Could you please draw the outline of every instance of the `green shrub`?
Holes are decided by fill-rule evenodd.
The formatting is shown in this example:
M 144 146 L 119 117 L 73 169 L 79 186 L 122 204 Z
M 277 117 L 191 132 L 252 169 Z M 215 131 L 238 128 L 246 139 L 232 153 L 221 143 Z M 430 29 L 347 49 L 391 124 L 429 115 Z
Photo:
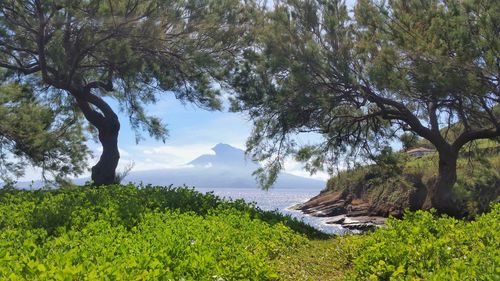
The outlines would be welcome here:
M 308 241 L 285 224 L 293 225 L 314 236 L 313 231 L 296 220 L 271 212 L 263 212 L 240 200 L 232 202 L 225 201 L 212 194 L 202 194 L 188 188 L 116 186 L 66 189 L 43 191 L 0 191 L 0 280 L 110 280 L 138 280 L 151 279 L 174 280 L 277 280 L 277 269 L 270 261 Z
M 352 272 L 346 279 L 351 280 L 499 280 L 500 272 L 500 204 L 495 204 L 491 212 L 477 217 L 476 221 L 468 222 L 444 216 L 437 218 L 432 213 L 420 211 L 413 213 L 406 213 L 403 220 L 389 219 L 386 227 L 364 236 L 354 255 Z
M 421 208 L 428 188 L 436 180 L 438 168 L 438 155 L 429 155 L 417 158 L 407 157 L 400 153 L 391 153 L 390 150 L 386 150 L 377 157 L 378 164 L 359 166 L 353 169 L 343 171 L 328 180 L 325 191 L 341 192 L 344 198 L 352 197 L 361 199 L 370 203 L 371 211 L 380 215 L 386 215 L 385 210 L 392 209 L 396 210 L 392 215 L 400 216 L 405 208 L 415 210 Z M 480 214 L 489 211 L 490 202 L 500 202 L 500 155 L 492 155 L 469 158 L 459 158 L 457 164 L 457 181 L 453 188 L 453 200 L 463 212 L 459 215 L 471 219 Z

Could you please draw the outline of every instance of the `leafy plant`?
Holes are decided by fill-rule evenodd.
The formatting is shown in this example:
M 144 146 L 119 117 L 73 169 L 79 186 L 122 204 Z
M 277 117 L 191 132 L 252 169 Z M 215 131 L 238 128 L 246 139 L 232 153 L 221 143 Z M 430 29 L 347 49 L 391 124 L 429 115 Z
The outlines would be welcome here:
M 132 280 L 156 279 L 177 280 L 277 280 L 276 268 L 270 261 L 307 242 L 304 236 L 292 230 L 288 225 L 311 235 L 318 233 L 302 223 L 274 212 L 264 212 L 241 200 L 225 201 L 211 193 L 202 194 L 190 188 L 155 187 L 151 186 L 142 187 L 113 185 L 99 188 L 90 187 L 52 190 L 24 191 L 16 190 L 0 190 L 0 279 L 56 280 L 107 279 Z
M 347 279 L 352 280 L 497 280 L 500 261 L 500 204 L 495 204 L 490 213 L 479 216 L 476 221 L 466 222 L 445 216 L 436 218 L 433 212 L 418 211 L 414 213 L 407 212 L 403 220 L 389 219 L 386 228 L 381 228 L 363 238 L 361 243 L 354 255 L 352 272 Z

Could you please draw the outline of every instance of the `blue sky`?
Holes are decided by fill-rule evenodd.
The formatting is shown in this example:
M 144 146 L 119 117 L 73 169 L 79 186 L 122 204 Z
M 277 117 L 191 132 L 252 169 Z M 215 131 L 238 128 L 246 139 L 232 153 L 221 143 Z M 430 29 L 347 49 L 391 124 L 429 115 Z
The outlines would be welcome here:
M 148 107 L 148 113 L 159 117 L 166 123 L 169 130 L 169 136 L 165 143 L 150 138 L 146 133 L 142 133 L 143 139 L 136 145 L 135 138 L 135 133 L 131 130 L 126 116 L 120 113 L 121 127 L 119 142 L 122 157 L 119 169 L 134 161 L 134 170 L 144 170 L 168 168 L 176 168 L 184 165 L 200 155 L 213 153 L 211 148 L 220 143 L 226 143 L 238 148 L 245 149 L 245 143 L 251 132 L 252 122 L 242 113 L 233 113 L 225 111 L 209 111 L 201 109 L 192 104 L 184 104 L 174 98 L 174 94 L 162 95 L 161 100 L 156 104 Z M 308 172 L 304 171 L 301 164 L 290 159 L 285 162 L 287 172 L 298 175 L 310 177 Z M 313 178 L 326 179 L 326 174 L 321 173 L 312 176 Z M 302 141 L 307 142 L 316 137 L 312 136 L 302 136 Z M 100 148 L 98 144 L 92 144 L 98 156 Z
M 220 143 L 226 143 L 241 149 L 245 149 L 245 143 L 251 132 L 252 124 L 242 113 L 233 113 L 225 111 L 207 111 L 188 103 L 184 104 L 177 100 L 174 94 L 161 94 L 158 103 L 147 107 L 148 114 L 160 117 L 167 125 L 170 134 L 165 143 L 149 137 L 146 132 L 141 132 L 143 139 L 136 145 L 135 132 L 131 129 L 126 115 L 119 112 L 116 101 L 107 100 L 119 114 L 121 125 L 119 140 L 119 145 L 121 156 L 118 171 L 123 170 L 125 166 L 134 163 L 133 171 L 177 168 L 181 167 L 200 155 L 205 154 L 213 154 L 211 148 Z M 308 172 L 302 169 L 302 165 L 289 158 L 285 163 L 286 171 L 292 174 L 326 180 L 328 176 L 324 173 L 319 173 L 310 177 Z M 94 158 L 89 160 L 89 167 L 96 163 L 102 150 L 99 144 L 89 140 L 88 144 L 93 152 Z M 36 169 L 27 169 L 26 174 L 20 181 L 29 181 L 41 179 L 40 172 Z M 315 138 L 314 136 L 303 136 L 298 140 L 305 143 Z M 89 176 L 88 173 L 82 176 Z

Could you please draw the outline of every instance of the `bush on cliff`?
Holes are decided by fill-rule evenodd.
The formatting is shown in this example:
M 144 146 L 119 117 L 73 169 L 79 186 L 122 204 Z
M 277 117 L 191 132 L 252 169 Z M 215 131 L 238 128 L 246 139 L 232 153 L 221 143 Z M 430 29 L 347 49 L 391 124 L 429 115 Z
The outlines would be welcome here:
M 376 159 L 377 164 L 357 167 L 340 173 L 328 181 L 325 191 L 342 192 L 343 198 L 360 199 L 369 203 L 371 215 L 387 215 L 402 216 L 404 209 L 416 210 L 421 208 L 427 192 L 427 187 L 435 180 L 438 160 L 437 155 L 429 155 L 418 158 L 410 157 L 403 153 L 393 153 L 390 157 L 384 154 L 380 155 L 382 159 Z M 464 212 L 460 215 L 471 218 L 489 210 L 489 204 L 500 199 L 500 155 L 495 153 L 459 159 L 457 167 L 458 173 L 457 183 L 453 186 L 453 197 L 454 203 Z

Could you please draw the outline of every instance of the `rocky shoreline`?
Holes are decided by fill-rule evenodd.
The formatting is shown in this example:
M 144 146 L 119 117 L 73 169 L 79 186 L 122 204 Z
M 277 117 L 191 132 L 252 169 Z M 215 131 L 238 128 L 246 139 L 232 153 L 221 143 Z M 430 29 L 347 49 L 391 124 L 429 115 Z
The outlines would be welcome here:
M 312 198 L 306 202 L 290 207 L 293 210 L 298 210 L 306 214 L 317 217 L 327 217 L 326 224 L 336 224 L 340 225 L 344 228 L 351 230 L 365 231 L 372 230 L 384 225 L 387 217 L 380 215 L 372 210 L 370 203 L 360 199 L 345 198 L 341 192 L 324 192 Z

